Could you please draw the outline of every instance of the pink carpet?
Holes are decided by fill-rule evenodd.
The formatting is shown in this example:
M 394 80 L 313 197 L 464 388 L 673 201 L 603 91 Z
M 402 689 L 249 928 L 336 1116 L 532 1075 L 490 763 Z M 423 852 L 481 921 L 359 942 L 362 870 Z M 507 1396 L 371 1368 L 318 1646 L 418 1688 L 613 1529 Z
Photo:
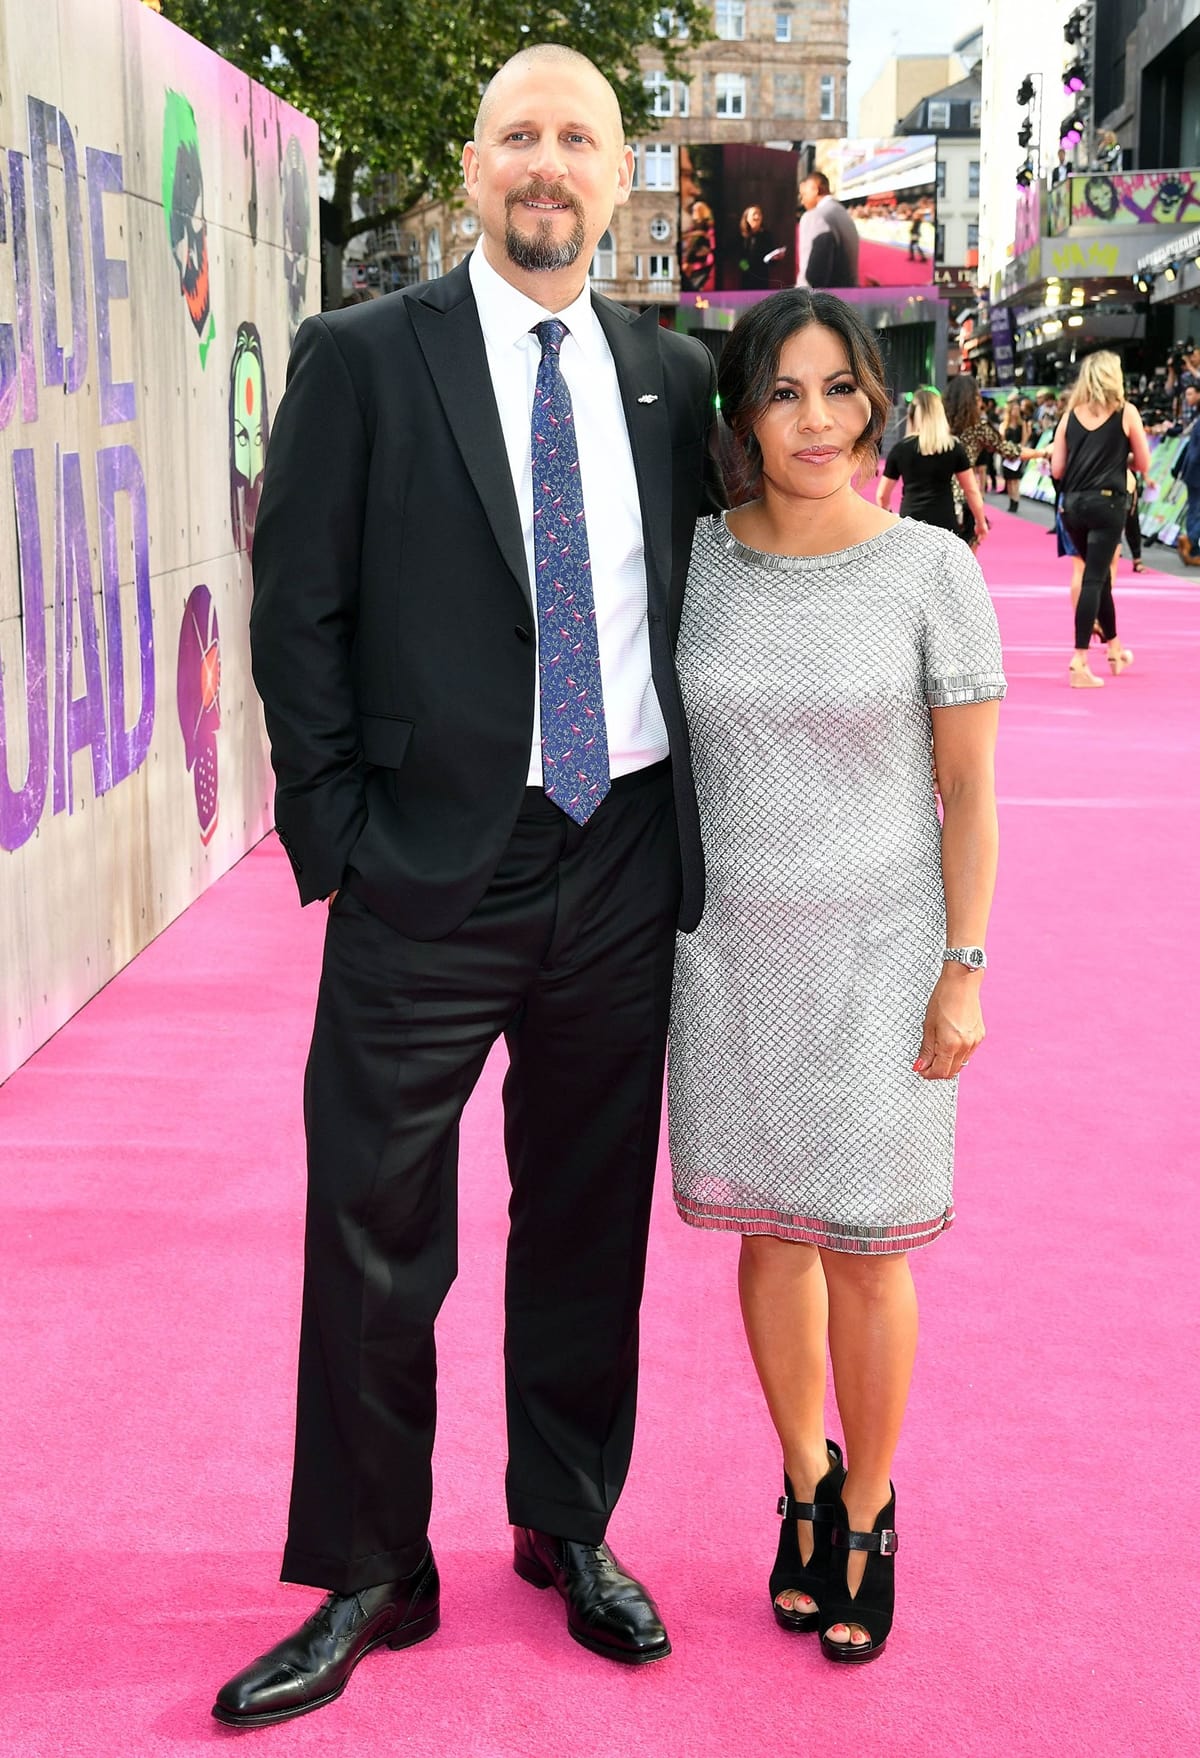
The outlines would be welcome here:
M 219 1682 L 308 1613 L 314 1594 L 275 1584 L 287 1489 L 301 1235 L 300 1077 L 323 929 L 320 911 L 298 913 L 286 861 L 269 841 L 203 898 L 0 1092 L 4 1600 L 0 1752 L 28 1758 L 201 1752 L 234 1739 L 274 1753 L 412 1752 L 426 1758 L 747 1758 L 771 1752 L 838 1758 L 1176 1755 L 1198 1750 L 1197 1169 L 1197 677 L 1200 673 L 1200 587 L 1151 573 L 1121 578 L 1122 633 L 1138 654 L 1131 674 L 1090 695 L 1067 691 L 1066 572 L 1041 529 L 999 512 L 983 556 L 1003 622 L 1012 688 L 1001 739 L 1004 858 L 985 997 L 991 1034 L 964 1091 L 955 1231 L 917 1258 L 924 1337 L 899 1461 L 899 1620 L 887 1656 L 865 1672 L 835 1669 L 771 1622 L 765 1583 L 776 1537 L 777 1453 L 739 1335 L 732 1238 L 692 1233 L 673 1218 L 664 1167 L 651 1249 L 640 1439 L 612 1540 L 657 1591 L 676 1645 L 670 1661 L 631 1676 L 568 1641 L 558 1601 L 516 1581 L 506 1548 L 498 1327 L 506 1178 L 498 1149 L 498 1062 L 490 1065 L 463 1128 L 463 1272 L 445 1311 L 434 1539 L 444 1578 L 443 1632 L 412 1653 L 370 1656 L 335 1707 L 257 1735 L 221 1731 L 207 1713 Z

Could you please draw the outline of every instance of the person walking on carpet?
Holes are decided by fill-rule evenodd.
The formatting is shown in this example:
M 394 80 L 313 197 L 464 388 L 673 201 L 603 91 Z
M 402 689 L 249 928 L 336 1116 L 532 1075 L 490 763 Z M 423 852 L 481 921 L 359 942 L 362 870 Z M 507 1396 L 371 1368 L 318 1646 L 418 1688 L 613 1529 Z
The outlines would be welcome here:
M 1063 523 L 1075 552 L 1084 562 L 1080 591 L 1074 610 L 1075 638 L 1068 679 L 1073 688 L 1101 688 L 1104 680 L 1092 672 L 1087 659 L 1094 626 L 1098 624 L 1113 676 L 1121 675 L 1133 662 L 1133 653 L 1119 640 L 1112 586 L 1112 568 L 1128 512 L 1127 477 L 1131 459 L 1133 470 L 1144 475 L 1150 468 L 1150 453 L 1139 412 L 1125 400 L 1123 371 L 1119 355 L 1103 349 L 1085 357 L 1053 441 L 1050 469 L 1053 479 L 1061 485 Z
M 1184 529 L 1177 539 L 1177 550 L 1188 566 L 1200 566 L 1200 383 L 1192 382 L 1185 386 L 1183 415 L 1187 442 L 1181 449 L 1172 468 L 1172 479 L 1183 482 L 1187 495 Z
M 969 372 L 959 372 L 949 379 L 944 400 L 946 417 L 951 433 L 963 446 L 973 468 L 979 467 L 981 459 L 987 452 L 1004 460 L 1022 457 L 1022 447 L 1004 438 L 985 413 L 977 381 Z M 976 531 L 974 515 L 960 486 L 955 483 L 954 498 L 962 538 L 974 549 L 981 540 Z
M 668 1063 L 670 1146 L 677 1208 L 685 1223 L 741 1234 L 739 1289 L 749 1346 L 783 1453 L 782 1527 L 769 1591 L 775 1620 L 790 1633 L 817 1631 L 828 1660 L 861 1665 L 882 1653 L 892 1624 L 897 1543 L 892 1468 L 916 1351 L 917 1309 L 907 1252 L 936 1238 L 953 1222 L 953 1141 L 958 1080 L 984 1040 L 980 993 L 998 844 L 992 758 L 1004 681 L 996 617 L 975 557 L 950 531 L 885 514 L 856 493 L 855 477 L 872 474 L 890 403 L 878 345 L 854 309 L 830 295 L 794 290 L 763 300 L 739 320 L 720 359 L 719 394 L 730 433 L 730 512 L 703 520 L 695 539 L 678 651 L 709 879 L 704 920 L 678 947 Z M 825 1435 L 826 1344 L 843 1428 L 844 1450 Z M 940 826 L 930 769 L 931 739 L 945 815 Z
M 900 515 L 959 534 L 953 490 L 956 482 L 970 511 L 977 542 L 985 540 L 989 529 L 977 475 L 963 446 L 950 432 L 939 392 L 926 386 L 913 394 L 909 408 L 906 436 L 890 450 L 876 492 L 877 505 L 888 512 L 897 479 L 903 481 Z
M 235 1728 L 273 1724 L 333 1701 L 366 1651 L 419 1643 L 439 1627 L 439 1582 L 428 1535 L 435 1414 L 435 1318 L 455 1274 L 459 1116 L 496 1039 L 506 1037 L 505 1142 L 512 1185 L 506 1283 L 507 1496 L 519 1576 L 563 1596 L 569 1634 L 599 1656 L 634 1665 L 669 1655 L 669 1637 L 647 1588 L 623 1570 L 604 1541 L 632 1451 L 642 1290 L 676 929 L 695 927 L 704 897 L 698 818 L 673 653 L 714 410 L 715 371 L 706 348 L 590 293 L 587 267 L 634 173 L 615 92 L 587 59 L 558 44 L 519 52 L 487 86 L 462 169 L 481 221 L 482 246 L 442 279 L 301 326 L 273 433 L 255 540 L 251 648 L 277 775 L 276 818 L 304 902 L 329 900 L 323 967 L 304 1093 L 309 1176 L 294 1475 L 283 1577 L 327 1592 L 314 1616 L 221 1687 L 212 1713 Z

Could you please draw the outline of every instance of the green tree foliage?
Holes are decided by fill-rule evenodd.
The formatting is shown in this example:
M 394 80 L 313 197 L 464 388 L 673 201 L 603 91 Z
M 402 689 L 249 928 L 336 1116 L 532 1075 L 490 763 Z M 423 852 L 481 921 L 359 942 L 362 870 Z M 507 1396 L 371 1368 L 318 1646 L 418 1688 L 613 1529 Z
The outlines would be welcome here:
M 405 214 L 423 198 L 448 196 L 458 185 L 461 144 L 470 137 L 481 88 L 499 65 L 524 44 L 559 40 L 587 54 L 611 80 L 619 96 L 628 130 L 644 133 L 653 128 L 636 53 L 654 43 L 661 67 L 673 78 L 683 77 L 686 49 L 711 37 L 711 8 L 701 0 L 675 0 L 670 35 L 659 37 L 654 24 L 666 14 L 649 0 L 568 0 L 543 12 L 520 0 L 261 0 L 161 0 L 165 16 L 318 121 L 323 162 L 334 178 L 333 198 L 342 242 Z M 353 215 L 355 194 L 363 211 Z

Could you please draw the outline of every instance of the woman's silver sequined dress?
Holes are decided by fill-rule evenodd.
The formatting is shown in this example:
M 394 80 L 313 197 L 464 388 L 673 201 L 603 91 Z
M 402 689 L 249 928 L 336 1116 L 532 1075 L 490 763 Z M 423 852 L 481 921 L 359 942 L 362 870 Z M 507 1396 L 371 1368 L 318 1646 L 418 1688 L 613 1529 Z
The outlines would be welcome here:
M 956 1082 L 924 1082 L 911 1070 L 945 941 L 939 822 L 932 785 L 930 708 L 1004 697 L 997 618 L 970 548 L 951 533 L 905 519 L 863 544 L 821 558 L 783 558 L 748 549 L 714 517 L 698 527 L 677 651 L 705 846 L 707 903 L 698 931 L 679 936 L 672 1016 L 669 1083 L 670 1141 L 677 1208 L 693 1225 L 777 1236 L 849 1251 L 887 1254 L 926 1243 L 951 1224 Z

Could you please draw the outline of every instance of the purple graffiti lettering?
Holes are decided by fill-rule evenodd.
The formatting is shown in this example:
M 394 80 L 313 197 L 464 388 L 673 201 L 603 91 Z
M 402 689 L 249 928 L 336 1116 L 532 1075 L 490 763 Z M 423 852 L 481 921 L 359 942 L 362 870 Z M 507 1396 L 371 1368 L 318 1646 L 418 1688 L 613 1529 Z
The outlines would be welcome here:
M 128 266 L 124 259 L 107 257 L 104 230 L 103 196 L 107 193 L 122 194 L 124 189 L 121 155 L 87 147 L 86 156 L 93 285 L 98 356 L 101 425 L 132 421 L 136 414 L 135 386 L 129 381 L 113 382 L 110 301 L 129 298 Z
M 0 430 L 9 425 L 15 408 L 18 379 L 16 341 L 13 323 L 0 323 Z M 8 243 L 8 235 L 5 195 L 3 181 L 0 177 L 0 246 Z
M 152 739 L 155 710 L 155 660 L 151 597 L 147 496 L 141 464 L 133 448 L 125 445 L 100 450 L 96 458 L 100 538 L 100 563 L 106 634 L 112 786 L 116 786 L 144 763 Z M 125 695 L 124 640 L 120 598 L 120 572 L 117 542 L 116 496 L 122 492 L 130 497 L 133 539 L 136 618 L 140 667 L 140 712 L 134 727 L 127 727 Z
M 9 150 L 8 158 L 13 225 L 13 254 L 17 309 L 17 336 L 20 365 L 21 391 L 21 417 L 24 422 L 36 421 L 38 412 L 36 362 L 35 363 L 30 260 L 27 229 L 24 160 L 18 152 Z
M 53 811 L 73 811 L 73 756 L 86 746 L 90 747 L 94 795 L 108 791 L 111 775 L 108 738 L 80 459 L 79 454 L 58 452 L 56 459 L 56 544 L 55 645 L 56 671 Z M 80 697 L 73 695 L 76 641 L 83 669 L 84 689 Z
M 9 782 L 8 761 L 9 740 L 6 713 L 4 674 L 0 670 L 0 848 L 11 851 L 20 847 L 33 835 L 44 809 L 49 772 L 48 707 L 44 581 L 33 450 L 22 449 L 13 452 L 12 471 L 18 542 L 18 576 L 22 631 L 27 756 L 25 780 L 17 790 Z
M 82 216 L 77 159 L 73 133 L 67 118 L 53 106 L 31 96 L 27 98 L 35 231 L 40 299 L 43 354 L 43 381 L 47 386 L 64 385 L 69 393 L 78 391 L 87 376 L 88 340 Z M 65 214 L 72 321 L 72 352 L 66 367 L 57 329 L 56 286 L 48 154 L 50 144 L 57 145 L 63 161 Z

